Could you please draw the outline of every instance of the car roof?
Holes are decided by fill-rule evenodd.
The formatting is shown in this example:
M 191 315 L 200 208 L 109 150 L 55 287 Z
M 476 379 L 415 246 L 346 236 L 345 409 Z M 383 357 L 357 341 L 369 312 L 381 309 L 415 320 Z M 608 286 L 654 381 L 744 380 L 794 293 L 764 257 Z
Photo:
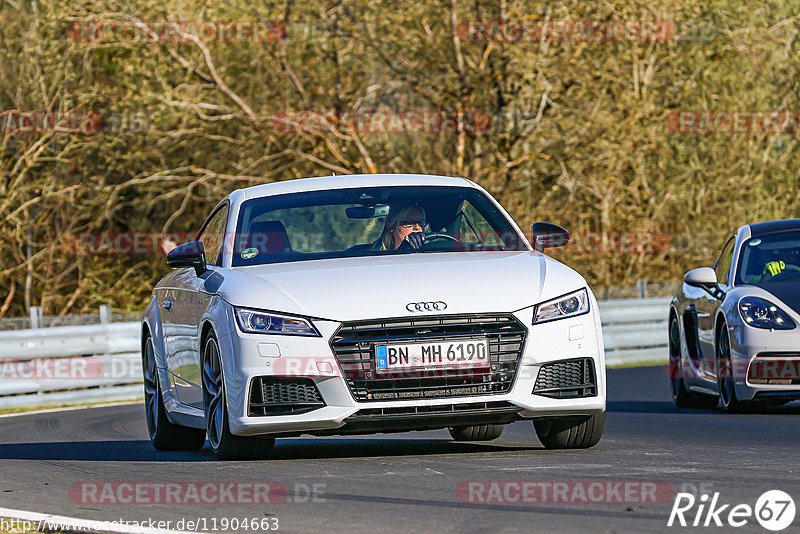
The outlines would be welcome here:
M 751 236 L 749 237 L 753 237 L 770 233 L 791 230 L 800 229 L 800 219 L 784 219 L 782 220 L 778 220 L 749 224 Z
M 364 187 L 389 186 L 412 186 L 416 185 L 431 186 L 460 186 L 475 187 L 474 183 L 464 178 L 432 175 L 410 174 L 360 174 L 356 175 L 328 176 L 288 180 L 255 186 L 239 190 L 246 199 L 250 199 L 281 194 L 310 191 Z

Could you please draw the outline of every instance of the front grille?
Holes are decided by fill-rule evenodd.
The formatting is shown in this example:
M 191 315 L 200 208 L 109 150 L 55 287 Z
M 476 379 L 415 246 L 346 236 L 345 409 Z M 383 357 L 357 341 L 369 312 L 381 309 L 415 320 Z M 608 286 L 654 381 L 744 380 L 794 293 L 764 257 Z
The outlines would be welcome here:
M 255 377 L 252 382 L 250 396 L 249 415 L 253 416 L 270 415 L 288 415 L 305 413 L 326 406 L 313 380 L 305 378 Z
M 548 363 L 541 366 L 532 393 L 544 396 L 558 398 L 573 398 L 595 396 L 597 392 L 593 360 L 588 358 L 573 359 Z
M 373 401 L 403 399 L 436 398 L 507 393 L 511 389 L 525 341 L 526 328 L 510 315 L 494 315 L 472 314 L 466 315 L 432 316 L 416 318 L 398 318 L 344 323 L 331 339 L 331 347 L 338 361 L 354 399 L 358 401 Z M 374 348 L 376 344 L 459 341 L 486 338 L 489 344 L 490 369 L 486 371 L 467 370 L 427 371 L 408 371 L 399 376 L 382 376 L 376 373 Z
M 800 354 L 796 353 L 759 353 L 750 364 L 747 371 L 747 381 L 753 384 L 796 385 L 800 384 Z

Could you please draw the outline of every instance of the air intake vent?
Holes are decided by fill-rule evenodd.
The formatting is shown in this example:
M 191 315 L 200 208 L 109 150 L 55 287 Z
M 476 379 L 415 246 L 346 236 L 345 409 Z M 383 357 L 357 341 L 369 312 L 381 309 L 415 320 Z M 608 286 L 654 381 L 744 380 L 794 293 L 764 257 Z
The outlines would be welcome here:
M 544 396 L 558 398 L 573 398 L 597 396 L 597 386 L 593 360 L 588 358 L 573 359 L 548 363 L 541 366 L 532 393 Z
M 249 416 L 276 415 L 288 415 L 305 413 L 326 406 L 313 380 L 306 378 L 255 377 L 252 383 L 250 397 Z

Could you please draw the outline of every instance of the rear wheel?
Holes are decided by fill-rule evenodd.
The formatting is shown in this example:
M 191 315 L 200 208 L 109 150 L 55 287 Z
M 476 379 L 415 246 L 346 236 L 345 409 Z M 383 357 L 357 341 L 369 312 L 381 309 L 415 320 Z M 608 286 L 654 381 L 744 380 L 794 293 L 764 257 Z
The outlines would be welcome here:
M 275 439 L 236 436 L 231 433 L 229 427 L 226 394 L 220 358 L 219 346 L 215 335 L 211 332 L 206 339 L 203 352 L 202 382 L 203 388 L 204 412 L 206 424 L 206 431 L 211 448 L 219 460 L 236 460 L 257 459 L 267 457 L 274 447 Z
M 449 428 L 450 434 L 455 441 L 490 441 L 500 437 L 504 429 L 504 425 L 487 424 L 489 425 L 460 426 Z
M 716 345 L 717 367 L 717 378 L 722 408 L 729 413 L 740 413 L 746 411 L 751 407 L 750 403 L 738 400 L 736 395 L 734 370 L 731 357 L 729 338 L 727 332 L 727 328 L 723 325 L 719 334 Z
M 149 436 L 154 448 L 161 451 L 194 450 L 202 448 L 205 442 L 205 431 L 201 429 L 190 428 L 174 424 L 169 421 L 164 408 L 157 369 L 152 339 L 149 335 L 144 343 L 142 364 L 143 371 L 146 417 Z
M 600 441 L 603 433 L 606 413 L 602 412 L 589 416 L 578 416 L 552 417 L 534 420 L 533 423 L 537 436 L 546 449 L 581 449 L 593 447 Z
M 671 386 L 672 397 L 676 406 L 680 408 L 714 408 L 718 403 L 717 397 L 689 392 L 685 385 L 682 364 L 680 337 L 680 331 L 677 316 L 672 316 L 670 320 L 669 333 L 669 363 L 668 367 Z

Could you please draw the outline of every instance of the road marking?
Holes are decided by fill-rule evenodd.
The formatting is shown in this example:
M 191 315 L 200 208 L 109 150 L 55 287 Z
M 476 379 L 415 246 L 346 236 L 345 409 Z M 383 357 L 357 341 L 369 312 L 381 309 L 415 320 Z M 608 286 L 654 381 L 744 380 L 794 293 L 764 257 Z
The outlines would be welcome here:
M 136 533 L 147 534 L 188 534 L 188 531 L 169 530 L 137 525 L 123 524 L 118 521 L 102 521 L 85 519 L 20 510 L 0 508 L 0 517 L 30 521 L 36 529 L 40 528 L 62 530 L 83 530 L 99 532 L 108 532 L 118 534 L 132 534 Z
M 126 401 L 111 403 L 98 404 L 66 407 L 46 409 L 27 411 L 4 414 L 0 414 L 0 418 L 5 418 L 30 415 L 79 410 L 93 408 L 98 408 L 127 405 L 141 403 L 144 401 L 140 400 Z

